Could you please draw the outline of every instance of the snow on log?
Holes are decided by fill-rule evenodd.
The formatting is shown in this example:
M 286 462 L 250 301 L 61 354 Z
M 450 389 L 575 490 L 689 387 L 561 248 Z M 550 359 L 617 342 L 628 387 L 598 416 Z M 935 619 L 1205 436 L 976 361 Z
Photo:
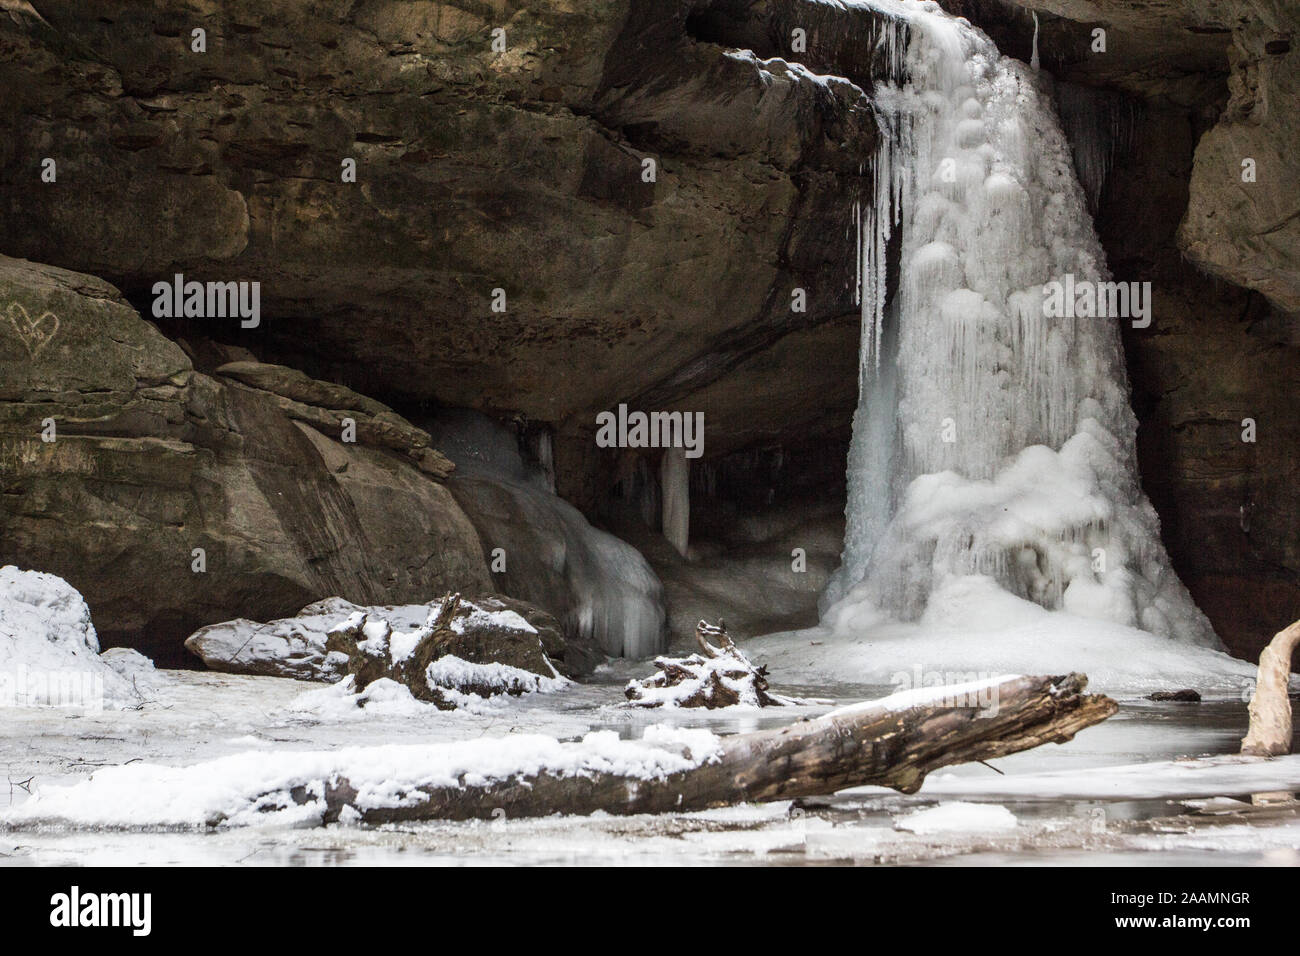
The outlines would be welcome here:
M 1300 620 L 1277 633 L 1261 653 L 1255 690 L 1249 706 L 1250 722 L 1247 736 L 1242 740 L 1242 753 L 1257 756 L 1278 756 L 1290 753 L 1293 736 L 1292 711 L 1288 695 L 1292 658 L 1296 647 L 1300 642 Z
M 740 705 L 757 707 L 778 706 L 795 703 L 790 699 L 769 692 L 766 667 L 756 667 L 736 646 L 727 632 L 725 623 L 721 618 L 715 627 L 699 620 L 694 634 L 701 653 L 682 658 L 657 657 L 653 662 L 660 671 L 651 677 L 629 681 L 624 693 L 633 705 L 644 707 L 702 707 L 712 709 Z M 709 636 L 718 641 L 718 646 L 709 643 Z
M 717 748 L 703 759 L 684 751 L 692 766 L 659 775 L 644 776 L 618 771 L 541 772 L 490 779 L 463 777 L 454 785 L 416 786 L 384 805 L 365 800 L 371 782 L 350 780 L 344 767 L 337 774 L 299 789 L 304 799 L 322 802 L 325 823 L 357 812 L 367 824 L 413 820 L 543 816 L 556 813 L 585 814 L 601 811 L 613 814 L 688 812 L 748 802 L 765 802 L 829 794 L 850 787 L 880 785 L 908 793 L 917 792 L 929 771 L 952 764 L 993 759 L 1051 742 L 1060 743 L 1115 713 L 1119 706 L 1107 696 L 1083 694 L 1088 679 L 1082 674 L 1059 677 L 1004 677 L 985 682 L 911 691 L 853 706 L 777 729 L 717 738 Z
M 92 777 L 71 786 L 43 788 L 29 801 L 0 810 L 0 829 L 46 823 L 99 827 L 288 825 L 544 816 L 554 814 L 689 812 L 746 802 L 774 801 L 829 794 L 848 787 L 878 785 L 915 793 L 929 772 L 949 764 L 993 759 L 1050 742 L 1062 742 L 1116 712 L 1117 704 L 1105 696 L 1085 695 L 1086 677 L 1075 673 L 1064 677 L 1011 677 L 904 692 L 776 729 L 724 737 L 700 728 L 649 727 L 641 740 L 623 739 L 613 730 L 595 731 L 574 742 L 541 735 L 513 734 L 438 744 L 395 744 L 316 751 L 245 751 L 181 768 L 135 762 L 97 770 Z

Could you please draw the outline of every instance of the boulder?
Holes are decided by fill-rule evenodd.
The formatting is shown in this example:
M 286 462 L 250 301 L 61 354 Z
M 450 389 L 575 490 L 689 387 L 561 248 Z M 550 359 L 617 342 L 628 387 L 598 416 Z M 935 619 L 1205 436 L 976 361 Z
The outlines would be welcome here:
M 276 392 L 197 372 L 186 353 L 138 315 L 112 286 L 97 278 L 0 256 L 0 561 L 41 568 L 64 577 L 84 595 L 106 642 L 137 647 L 161 663 L 183 664 L 182 640 L 208 620 L 279 617 L 325 595 L 340 594 L 365 602 L 409 601 L 453 587 L 492 590 L 477 533 L 448 491 L 405 451 L 388 444 L 348 444 L 286 413 Z M 325 384 L 293 379 L 303 397 L 320 397 Z M 358 414 L 375 407 L 357 397 Z M 418 430 L 393 415 L 397 427 Z M 415 450 L 436 455 L 426 444 Z
M 0 707 L 56 707 L 82 711 L 98 711 L 104 708 L 139 708 L 154 688 L 152 662 L 138 654 L 115 647 L 101 654 L 98 635 L 85 599 L 68 582 L 55 575 L 0 565 Z
M 421 471 L 439 479 L 449 477 L 455 465 L 436 449 L 430 447 L 430 436 L 385 405 L 343 386 L 310 378 L 300 371 L 283 366 L 246 360 L 219 365 L 214 374 L 269 393 L 288 418 L 306 423 L 331 438 L 338 439 L 350 429 L 353 435 L 343 440 L 405 453 Z
M 364 672 L 359 690 L 382 675 L 407 683 L 405 662 L 397 678 L 388 672 L 391 662 L 353 654 L 357 640 L 363 640 L 361 625 L 339 628 L 364 619 L 372 628 L 387 627 L 390 634 L 402 630 L 417 631 L 448 604 L 446 599 L 425 604 L 369 606 L 363 607 L 333 596 L 304 607 L 294 616 L 265 623 L 236 619 L 203 627 L 186 639 L 185 647 L 215 671 L 288 677 L 306 681 L 336 682 L 362 665 L 378 667 Z M 556 676 L 552 661 L 565 672 L 566 639 L 556 620 L 546 612 L 524 601 L 488 594 L 469 599 L 459 598 L 439 655 L 450 655 L 474 665 L 502 665 L 546 677 Z
M 498 603 L 464 601 L 459 594 L 450 594 L 428 607 L 424 622 L 410 632 L 396 631 L 389 619 L 359 608 L 328 632 L 326 646 L 330 654 L 345 654 L 353 692 L 360 693 L 377 681 L 389 680 L 407 687 L 414 698 L 433 703 L 441 709 L 454 709 L 472 701 L 469 697 L 488 698 L 503 694 L 513 697 L 540 690 L 556 690 L 564 683 L 546 655 L 539 633 L 522 616 Z

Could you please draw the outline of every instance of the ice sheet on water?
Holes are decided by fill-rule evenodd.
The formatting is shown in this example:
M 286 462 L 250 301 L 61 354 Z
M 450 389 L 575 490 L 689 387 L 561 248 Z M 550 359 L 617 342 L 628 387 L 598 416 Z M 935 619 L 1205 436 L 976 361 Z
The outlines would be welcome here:
M 923 796 L 966 796 L 978 798 L 1085 799 L 1159 799 L 1240 795 L 1264 792 L 1300 790 L 1300 754 L 1271 759 L 1233 755 L 1206 758 L 1151 762 L 1001 776 L 960 776 L 950 773 L 932 774 L 920 790 Z
M 895 819 L 895 828 L 923 835 L 996 830 L 1014 830 L 1017 825 L 1017 818 L 1008 808 L 998 805 L 955 801 L 941 803 L 936 807 L 920 810 Z

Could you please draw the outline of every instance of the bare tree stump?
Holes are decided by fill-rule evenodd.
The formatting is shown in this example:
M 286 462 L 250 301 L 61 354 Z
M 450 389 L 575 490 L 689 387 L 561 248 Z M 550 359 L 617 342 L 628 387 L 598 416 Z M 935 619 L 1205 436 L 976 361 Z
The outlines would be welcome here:
M 1288 694 L 1292 659 L 1296 647 L 1300 642 L 1300 620 L 1275 635 L 1260 657 L 1255 691 L 1249 706 L 1250 722 L 1247 736 L 1242 740 L 1242 753 L 1259 756 L 1277 756 L 1291 753 L 1293 734 L 1292 712 Z
M 629 681 L 624 694 L 633 705 L 644 707 L 663 706 L 717 708 L 739 705 L 763 707 L 796 703 L 790 699 L 769 692 L 766 667 L 757 667 L 742 653 L 729 636 L 724 621 L 720 619 L 716 627 L 699 620 L 694 634 L 701 653 L 682 658 L 657 657 L 654 662 L 659 672 L 647 678 Z M 719 642 L 717 647 L 709 642 L 710 636 Z

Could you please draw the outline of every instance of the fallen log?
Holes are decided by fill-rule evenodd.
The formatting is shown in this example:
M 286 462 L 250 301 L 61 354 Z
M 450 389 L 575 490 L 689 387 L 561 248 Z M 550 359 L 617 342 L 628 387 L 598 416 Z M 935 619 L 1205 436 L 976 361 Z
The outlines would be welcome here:
M 354 786 L 344 771 L 295 790 L 292 798 L 302 803 L 323 802 L 323 823 L 344 817 L 374 823 L 440 819 L 489 819 L 589 813 L 632 814 L 694 811 L 748 802 L 775 801 L 830 794 L 849 787 L 879 785 L 908 793 L 917 792 L 929 771 L 955 763 L 990 760 L 1051 742 L 1061 743 L 1115 713 L 1118 705 L 1106 696 L 1084 694 L 1086 676 L 1074 673 L 1063 677 L 1006 677 L 987 682 L 919 690 L 853 706 L 773 730 L 717 738 L 717 749 L 687 769 L 656 776 L 586 769 L 504 776 L 470 784 L 464 774 L 457 783 L 415 786 L 381 806 L 366 798 L 367 782 Z

